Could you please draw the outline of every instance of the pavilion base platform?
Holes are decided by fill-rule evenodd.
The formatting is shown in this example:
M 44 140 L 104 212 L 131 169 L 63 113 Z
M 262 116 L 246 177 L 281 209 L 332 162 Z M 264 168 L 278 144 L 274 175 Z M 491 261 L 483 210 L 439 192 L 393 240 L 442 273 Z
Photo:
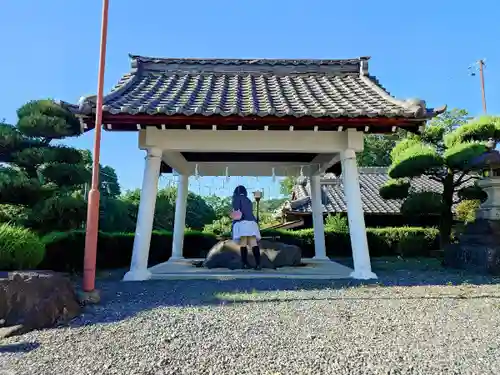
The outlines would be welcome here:
M 306 265 L 298 267 L 283 267 L 275 270 L 271 269 L 264 269 L 259 271 L 251 270 L 231 270 L 223 268 L 211 269 L 200 267 L 196 267 L 192 264 L 198 261 L 203 261 L 203 259 L 180 259 L 178 260 L 165 262 L 149 268 L 151 275 L 150 279 L 161 279 L 178 280 L 201 279 L 211 280 L 230 279 L 262 279 L 266 278 L 303 279 L 328 280 L 337 279 L 347 279 L 351 278 L 352 269 L 338 263 L 328 260 L 303 259 L 302 263 Z

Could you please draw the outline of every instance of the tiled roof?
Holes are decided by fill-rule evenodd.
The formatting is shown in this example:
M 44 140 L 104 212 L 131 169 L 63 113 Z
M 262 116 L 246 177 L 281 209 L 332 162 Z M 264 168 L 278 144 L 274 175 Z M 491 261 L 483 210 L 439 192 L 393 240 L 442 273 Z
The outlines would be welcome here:
M 359 168 L 359 178 L 362 203 L 365 214 L 399 214 L 402 200 L 386 200 L 381 197 L 379 193 L 379 188 L 389 179 L 386 168 L 371 168 Z M 321 184 L 322 191 L 323 213 L 339 213 L 347 211 L 347 205 L 344 194 L 342 179 L 331 176 L 331 182 Z M 303 213 L 311 212 L 310 187 L 309 181 L 305 184 L 295 185 L 294 189 L 296 200 L 288 203 L 288 209 L 294 212 Z M 442 192 L 442 184 L 423 176 L 412 180 L 411 187 L 412 191 L 429 191 Z
M 356 117 L 392 117 L 424 119 L 435 115 L 443 110 L 427 109 L 424 101 L 416 99 L 403 101 L 393 98 L 378 82 L 376 78 L 368 74 L 368 57 L 354 59 L 334 60 L 236 59 L 169 59 L 132 56 L 132 71 L 126 74 L 104 99 L 103 111 L 112 114 L 189 115 L 256 116 L 285 116 L 323 118 Z M 76 111 L 81 114 L 90 114 L 95 106 L 95 96 L 81 98 Z

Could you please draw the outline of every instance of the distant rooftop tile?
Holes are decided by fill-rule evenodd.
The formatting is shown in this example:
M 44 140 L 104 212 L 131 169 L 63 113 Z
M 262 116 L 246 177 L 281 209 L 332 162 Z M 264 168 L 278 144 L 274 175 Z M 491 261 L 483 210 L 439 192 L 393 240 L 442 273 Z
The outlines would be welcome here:
M 361 167 L 359 170 L 359 178 L 363 210 L 365 214 L 399 214 L 402 202 L 401 200 L 385 200 L 379 195 L 379 190 L 389 179 L 386 168 L 366 168 Z M 342 179 L 324 175 L 324 180 L 331 179 L 332 183 L 322 183 L 322 191 L 323 213 L 342 213 L 347 212 L 347 204 L 344 193 Z M 305 213 L 312 212 L 310 196 L 310 186 L 309 181 L 305 184 L 295 185 L 293 190 L 295 194 L 296 200 L 289 203 L 290 210 L 294 212 Z M 425 176 L 413 179 L 411 183 L 411 190 L 416 192 L 421 191 L 427 191 L 442 192 L 442 184 L 430 179 Z

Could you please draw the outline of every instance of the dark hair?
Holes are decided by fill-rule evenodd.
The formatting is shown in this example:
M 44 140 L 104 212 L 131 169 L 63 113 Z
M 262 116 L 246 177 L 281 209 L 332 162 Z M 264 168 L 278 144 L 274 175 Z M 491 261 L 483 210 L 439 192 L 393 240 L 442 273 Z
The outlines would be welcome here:
M 246 188 L 242 185 L 240 185 L 236 187 L 233 193 L 233 197 L 240 195 L 244 195 L 246 198 L 248 194 Z

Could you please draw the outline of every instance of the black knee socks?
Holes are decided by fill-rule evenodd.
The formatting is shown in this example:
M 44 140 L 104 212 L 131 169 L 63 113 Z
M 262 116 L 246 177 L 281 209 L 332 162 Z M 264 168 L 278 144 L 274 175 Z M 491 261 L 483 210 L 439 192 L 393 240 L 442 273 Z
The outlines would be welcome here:
M 247 258 L 248 254 L 248 250 L 246 246 L 244 247 L 240 247 L 240 251 L 242 262 L 244 266 L 248 265 L 248 260 Z
M 260 250 L 259 246 L 255 246 L 253 247 L 252 248 L 252 252 L 254 256 L 256 265 L 256 269 L 261 267 L 260 256 Z M 242 259 L 243 267 L 248 267 L 249 265 L 247 257 L 248 257 L 248 251 L 247 247 L 240 247 L 241 259 Z
M 259 246 L 255 246 L 253 247 L 252 248 L 252 252 L 254 256 L 257 268 L 258 267 L 260 267 L 260 250 Z

